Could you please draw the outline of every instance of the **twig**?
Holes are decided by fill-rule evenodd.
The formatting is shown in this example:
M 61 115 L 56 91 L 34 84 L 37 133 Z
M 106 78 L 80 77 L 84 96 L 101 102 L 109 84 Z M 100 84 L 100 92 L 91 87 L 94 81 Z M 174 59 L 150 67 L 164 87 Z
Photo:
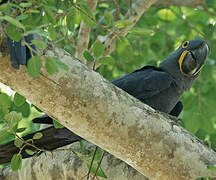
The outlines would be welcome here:
M 174 9 L 170 8 L 169 8 L 174 14 L 184 22 L 185 22 L 185 23 L 189 28 L 194 29 L 197 33 L 202 35 L 203 37 L 204 35 L 204 34 L 198 30 L 195 26 L 191 25 L 188 21 L 187 18 L 183 18 L 183 14 L 184 15 L 181 8 L 179 6 L 179 9 L 181 13 L 182 14 L 179 14 L 172 10 Z
M 156 2 L 158 0 L 154 0 L 148 1 L 147 2 L 144 0 L 138 0 L 132 4 L 131 7 L 133 8 L 132 15 L 131 14 L 130 16 L 131 12 L 130 8 L 126 14 L 123 19 L 130 19 L 132 23 L 128 26 L 125 27 L 120 30 L 115 28 L 109 34 L 106 38 L 105 43 L 104 41 L 105 51 L 103 55 L 104 56 L 110 55 L 113 51 L 114 51 L 117 38 L 120 36 L 124 37 L 128 34 L 128 30 L 135 26 L 137 22 L 140 18 L 150 6 Z M 96 65 L 96 68 L 99 67 L 100 64 L 98 62 Z
M 119 19 L 120 9 L 120 7 L 117 1 L 115 0 L 113 0 L 113 2 L 116 8 L 115 16 L 114 19 L 115 21 Z
M 94 179 L 96 176 L 101 164 L 105 154 L 105 152 L 104 150 L 101 158 L 99 162 L 95 173 L 92 179 L 93 180 L 94 180 Z
M 202 6 L 204 10 L 208 13 L 213 16 L 216 16 L 216 13 L 209 10 L 206 5 L 204 1 L 202 5 Z M 214 10 L 215 10 L 215 9 L 214 8 Z
M 93 156 L 91 162 L 87 176 L 87 180 L 89 180 L 89 177 L 91 170 L 95 157 L 98 147 L 96 146 Z
M 132 0 L 130 0 L 130 16 L 132 16 L 133 11 L 132 4 Z

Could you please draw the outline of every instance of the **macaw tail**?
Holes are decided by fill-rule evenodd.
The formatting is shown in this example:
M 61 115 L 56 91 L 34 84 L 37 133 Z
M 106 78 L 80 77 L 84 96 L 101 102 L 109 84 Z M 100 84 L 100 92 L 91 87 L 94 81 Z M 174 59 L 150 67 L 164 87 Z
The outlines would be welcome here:
M 50 126 L 52 127 L 49 127 L 25 136 L 23 138 L 25 141 L 33 138 L 34 134 L 35 134 L 39 132 L 43 134 L 43 136 L 39 139 L 34 140 L 32 141 L 28 141 L 29 143 L 34 145 L 34 146 L 38 148 L 35 148 L 29 145 L 23 144 L 24 148 L 21 152 L 22 158 L 27 158 L 41 153 L 44 151 L 40 151 L 40 149 L 44 150 L 48 150 L 51 151 L 60 147 L 82 140 L 82 138 L 78 136 L 66 128 L 60 128 L 56 129 L 54 126 Z M 3 164 L 8 163 L 11 161 L 12 157 L 15 153 L 19 153 L 20 149 L 14 145 L 14 141 L 10 141 L 10 142 L 0 145 L 0 164 Z M 35 153 L 31 155 L 25 152 L 26 149 L 30 149 Z

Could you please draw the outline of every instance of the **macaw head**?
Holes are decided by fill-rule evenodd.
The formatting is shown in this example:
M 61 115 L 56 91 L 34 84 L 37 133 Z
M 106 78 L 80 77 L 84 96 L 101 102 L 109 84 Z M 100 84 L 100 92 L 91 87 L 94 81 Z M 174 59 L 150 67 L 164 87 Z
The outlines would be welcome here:
M 188 82 L 197 78 L 201 69 L 205 63 L 206 60 L 208 55 L 209 55 L 210 49 L 208 45 L 204 40 L 200 39 L 196 39 L 194 40 L 186 41 L 181 44 L 179 48 L 172 53 L 160 63 L 159 67 L 163 70 L 167 72 L 176 79 L 179 80 L 179 79 L 184 80 Z

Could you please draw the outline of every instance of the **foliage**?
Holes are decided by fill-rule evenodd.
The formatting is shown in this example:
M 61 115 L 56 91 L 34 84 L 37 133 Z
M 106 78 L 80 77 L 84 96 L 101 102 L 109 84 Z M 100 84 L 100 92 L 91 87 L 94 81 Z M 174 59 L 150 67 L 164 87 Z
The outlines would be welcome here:
M 215 0 L 206 0 L 206 8 L 200 7 L 191 7 L 169 6 L 166 7 L 158 6 L 151 7 L 141 18 L 133 28 L 129 30 L 127 37 L 118 37 L 115 50 L 108 56 L 102 57 L 105 50 L 103 44 L 96 39 L 99 35 L 105 37 L 111 30 L 116 29 L 120 30 L 126 26 L 130 25 L 131 22 L 122 18 L 126 13 L 130 6 L 129 0 L 118 0 L 119 10 L 115 13 L 112 12 L 116 7 L 113 1 L 99 1 L 95 12 L 93 14 L 86 3 L 86 0 L 81 1 L 69 0 L 65 1 L 53 0 L 30 0 L 28 1 L 3 4 L 0 8 L 0 20 L 4 25 L 6 32 L 13 40 L 18 41 L 24 36 L 32 33 L 41 36 L 42 40 L 34 40 L 32 43 L 38 47 L 37 53 L 38 57 L 34 57 L 28 61 L 28 71 L 32 77 L 36 77 L 39 73 L 42 65 L 41 61 L 45 61 L 45 67 L 50 74 L 58 72 L 58 67 L 67 70 L 67 67 L 58 60 L 52 57 L 42 58 L 43 51 L 47 48 L 49 41 L 62 48 L 73 56 L 75 55 L 75 47 L 79 29 L 82 20 L 92 28 L 89 45 L 89 49 L 86 49 L 83 54 L 88 63 L 93 62 L 101 64 L 96 70 L 102 74 L 106 79 L 111 80 L 115 79 L 121 76 L 145 65 L 157 65 L 170 53 L 180 45 L 183 41 L 191 39 L 200 38 L 205 39 L 211 47 L 211 53 L 204 68 L 199 78 L 189 92 L 186 92 L 182 98 L 184 105 L 184 111 L 181 116 L 185 123 L 185 127 L 194 134 L 201 139 L 211 141 L 212 148 L 216 148 L 216 112 L 214 108 L 216 105 L 216 88 L 215 84 L 216 80 L 216 70 L 215 66 L 216 58 L 216 46 L 213 45 L 216 43 L 216 16 L 214 12 L 216 8 L 216 4 Z M 0 93 L 0 143 L 3 143 L 15 137 L 10 128 L 16 132 L 25 118 L 33 118 L 32 109 L 22 96 L 16 94 L 14 97 L 10 97 L 4 93 Z M 22 113 L 23 119 L 16 120 L 13 123 L 7 120 L 8 115 L 15 112 L 13 119 L 17 119 L 19 112 Z M 24 127 L 28 128 L 23 132 L 36 130 L 35 126 L 27 122 Z M 19 157 L 17 154 L 13 159 L 20 161 Z M 15 166 L 14 169 L 19 169 L 19 166 Z

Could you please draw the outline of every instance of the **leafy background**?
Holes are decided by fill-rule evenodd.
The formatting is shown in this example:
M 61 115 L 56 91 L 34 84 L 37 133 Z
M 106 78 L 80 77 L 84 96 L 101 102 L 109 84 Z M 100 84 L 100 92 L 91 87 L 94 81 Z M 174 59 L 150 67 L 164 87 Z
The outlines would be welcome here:
M 166 56 L 177 48 L 183 41 L 198 38 L 206 39 L 211 48 L 211 53 L 199 78 L 190 90 L 183 95 L 182 100 L 184 104 L 184 110 L 181 116 L 185 123 L 186 128 L 201 139 L 210 141 L 213 148 L 216 148 L 216 84 L 216 71 L 215 67 L 216 57 L 216 25 L 216 16 L 215 12 L 216 8 L 216 0 L 205 0 L 205 8 L 200 6 L 196 7 L 190 7 L 166 5 L 156 5 L 150 8 L 130 31 L 126 37 L 119 37 L 116 43 L 116 48 L 108 58 L 108 61 L 100 61 L 101 65 L 96 70 L 110 81 L 130 72 L 145 65 L 153 65 L 157 66 Z M 108 34 L 110 29 L 124 27 L 131 22 L 121 20 L 130 7 L 130 0 L 116 0 L 119 8 L 118 15 L 112 13 L 116 6 L 112 1 L 99 1 L 94 14 L 89 10 L 85 0 L 79 1 L 38 0 L 38 1 L 31 0 L 27 2 L 16 1 L 16 3 L 3 4 L 0 8 L 0 20 L 8 35 L 13 39 L 20 38 L 24 35 L 32 33 L 40 35 L 41 37 L 40 41 L 32 42 L 38 47 L 40 52 L 47 48 L 47 43 L 51 41 L 71 54 L 75 56 L 75 50 L 76 40 L 81 20 L 84 20 L 92 29 L 90 38 L 89 47 L 94 43 L 98 35 L 104 36 Z M 15 131 L 21 135 L 37 130 L 40 126 L 31 123 L 32 118 L 38 116 L 41 112 L 27 101 L 18 95 L 14 96 L 14 92 L 10 91 L 8 87 L 1 85 L 2 91 L 0 95 L 0 145 L 14 138 L 14 136 L 4 119 L 4 115 L 12 111 L 22 114 L 22 117 L 14 126 Z M 52 60 L 47 60 L 47 71 L 53 73 L 57 71 L 58 67 Z M 93 56 L 100 52 L 94 52 L 93 55 L 87 51 L 85 56 L 88 61 L 94 60 Z M 12 8 L 17 10 L 11 12 Z M 99 49 L 102 45 L 98 45 Z M 22 26 L 16 23 L 19 22 Z M 101 51 L 104 51 L 102 46 Z

